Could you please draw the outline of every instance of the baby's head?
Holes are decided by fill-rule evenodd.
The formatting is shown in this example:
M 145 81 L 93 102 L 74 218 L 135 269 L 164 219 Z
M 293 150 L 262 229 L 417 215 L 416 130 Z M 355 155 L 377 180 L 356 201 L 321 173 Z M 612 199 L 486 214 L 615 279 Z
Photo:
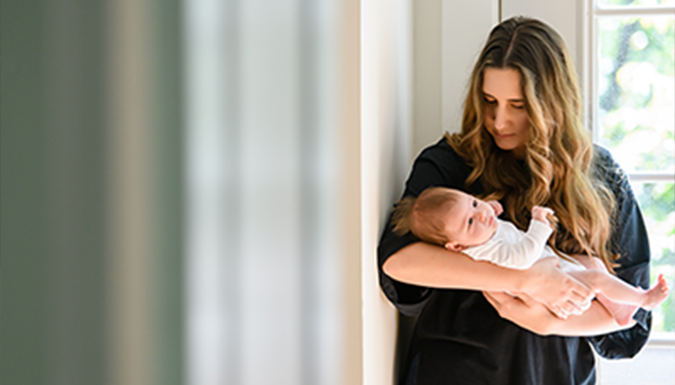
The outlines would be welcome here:
M 491 205 L 486 202 L 458 190 L 441 187 L 433 187 L 425 190 L 417 197 L 407 197 L 397 203 L 393 216 L 394 232 L 400 235 L 410 232 L 421 240 L 429 243 L 436 244 L 455 251 L 460 251 L 468 247 L 480 245 L 489 240 L 497 230 L 498 225 L 495 211 Z

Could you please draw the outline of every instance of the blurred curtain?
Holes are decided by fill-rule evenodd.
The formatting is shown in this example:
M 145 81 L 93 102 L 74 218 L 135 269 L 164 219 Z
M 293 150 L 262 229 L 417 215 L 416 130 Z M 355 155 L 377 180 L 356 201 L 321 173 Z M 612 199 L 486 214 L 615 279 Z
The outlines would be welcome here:
M 338 116 L 339 40 L 339 9 L 336 0 L 237 1 L 199 0 L 184 2 L 186 90 L 187 228 L 186 270 L 187 376 L 189 384 L 342 384 L 342 354 L 341 274 L 340 178 L 341 136 Z
M 1 253 L 4 266 L 2 285 L 2 382 L 8 384 L 183 384 L 183 309 L 182 300 L 183 198 L 181 33 L 178 1 L 138 1 L 38 0 L 29 2 L 2 1 L 1 86 Z
M 294 0 L 273 1 L 157 0 L 37 0 L 28 2 L 3 1 L 1 15 L 1 182 L 2 334 L 2 384 L 89 384 L 324 384 L 355 383 L 360 378 L 361 338 L 358 116 L 358 2 Z

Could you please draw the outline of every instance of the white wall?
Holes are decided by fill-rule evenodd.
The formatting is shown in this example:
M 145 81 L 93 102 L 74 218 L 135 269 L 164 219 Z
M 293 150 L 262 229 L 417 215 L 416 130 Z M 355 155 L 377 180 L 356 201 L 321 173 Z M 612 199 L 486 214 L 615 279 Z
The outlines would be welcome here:
M 413 6 L 413 123 L 411 150 L 413 156 L 418 153 L 421 148 L 438 139 L 442 131 L 442 121 L 443 117 L 442 106 L 443 95 L 442 82 L 442 0 L 429 0 L 425 1 L 414 1 Z
M 583 18 L 581 17 L 583 12 L 582 0 L 560 1 L 522 0 L 501 0 L 502 6 L 502 19 L 504 20 L 513 16 L 520 15 L 537 18 L 549 24 L 561 34 L 574 61 L 578 73 L 581 74 L 582 64 L 582 58 L 581 51 L 583 48 Z
M 499 22 L 499 0 L 480 0 L 468 2 L 461 2 L 454 0 L 444 0 L 442 12 L 443 21 L 442 26 L 442 65 L 443 71 L 442 75 L 443 97 L 442 101 L 443 111 L 443 127 L 444 131 L 456 132 L 460 130 L 463 105 L 469 78 L 474 64 L 482 48 L 491 29 Z
M 394 308 L 384 297 L 379 287 L 377 275 L 376 249 L 385 219 L 391 209 L 393 203 L 399 196 L 410 161 L 411 91 L 411 31 L 412 5 L 410 0 L 374 0 L 361 2 L 361 161 L 362 244 L 363 334 L 363 384 L 392 384 L 396 334 L 396 314 Z
M 497 23 L 499 14 L 499 0 L 460 1 L 456 0 L 432 0 L 415 2 L 414 9 L 414 83 L 413 134 L 412 153 L 416 154 L 423 148 L 439 139 L 445 131 L 455 132 L 459 130 L 467 82 L 476 58 L 491 28 Z

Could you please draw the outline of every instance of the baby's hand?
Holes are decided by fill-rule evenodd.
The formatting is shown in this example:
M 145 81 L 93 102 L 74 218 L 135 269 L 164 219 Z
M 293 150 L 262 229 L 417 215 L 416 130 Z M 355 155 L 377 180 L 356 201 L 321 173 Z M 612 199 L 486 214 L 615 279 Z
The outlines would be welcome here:
M 502 214 L 503 210 L 503 209 L 501 205 L 498 201 L 494 200 L 489 200 L 491 201 L 486 201 L 493 209 L 495 213 L 495 216 L 498 216 Z
M 532 219 L 534 219 L 545 223 L 549 225 L 550 226 L 552 226 L 552 223 L 550 223 L 547 217 L 549 215 L 554 216 L 554 211 L 551 209 L 546 207 L 538 206 L 534 206 L 532 209 Z

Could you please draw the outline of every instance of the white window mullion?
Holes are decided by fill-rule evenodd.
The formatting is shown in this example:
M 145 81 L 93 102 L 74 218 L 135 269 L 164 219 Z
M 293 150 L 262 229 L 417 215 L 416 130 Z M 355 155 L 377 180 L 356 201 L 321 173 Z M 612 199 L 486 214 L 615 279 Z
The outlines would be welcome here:
M 631 182 L 649 183 L 668 182 L 675 183 L 675 174 L 671 173 L 652 173 L 632 172 L 627 174 Z
M 653 16 L 657 16 L 661 15 L 670 16 L 675 12 L 675 6 L 661 6 L 659 7 L 594 7 L 593 11 L 594 15 L 599 17 L 608 16 L 630 17 Z

